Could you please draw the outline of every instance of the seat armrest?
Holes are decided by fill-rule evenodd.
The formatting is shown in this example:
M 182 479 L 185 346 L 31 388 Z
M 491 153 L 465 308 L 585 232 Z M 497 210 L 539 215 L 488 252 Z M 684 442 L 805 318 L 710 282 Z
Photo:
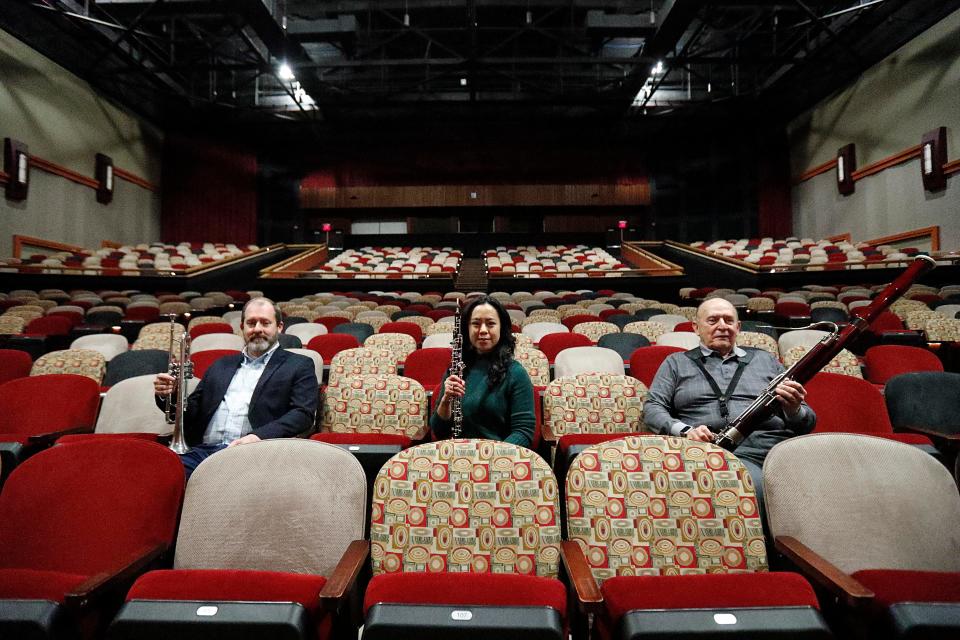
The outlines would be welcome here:
M 334 611 L 338 610 L 342 601 L 351 591 L 367 559 L 369 552 L 369 542 L 365 540 L 354 540 L 349 545 L 329 578 L 320 593 L 321 605 L 325 611 Z
M 52 445 L 58 438 L 67 435 L 93 433 L 94 431 L 93 426 L 80 426 L 41 434 L 37 434 L 29 436 L 29 442 L 31 445 L 44 447 Z
M 563 565 L 570 583 L 576 592 L 578 605 L 583 612 L 589 614 L 595 614 L 600 613 L 603 603 L 603 598 L 599 588 L 593 576 L 584 554 L 578 543 L 574 541 L 561 541 L 561 554 Z
M 777 536 L 775 540 L 776 549 L 798 568 L 800 572 L 817 584 L 844 601 L 846 605 L 855 608 L 863 607 L 871 602 L 875 594 L 851 576 L 847 574 L 792 536 Z
M 145 568 L 161 558 L 168 549 L 168 545 L 158 544 L 143 547 L 131 556 L 121 560 L 111 569 L 91 576 L 71 592 L 66 594 L 64 602 L 67 607 L 76 610 L 86 608 L 114 590 L 122 587 L 127 588 L 132 580 L 143 572 Z

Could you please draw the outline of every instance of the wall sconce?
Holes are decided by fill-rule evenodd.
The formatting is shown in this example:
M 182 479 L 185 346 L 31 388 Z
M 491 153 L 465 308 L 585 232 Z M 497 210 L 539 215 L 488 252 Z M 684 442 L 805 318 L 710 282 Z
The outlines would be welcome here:
M 947 161 L 946 127 L 940 127 L 926 133 L 922 136 L 921 149 L 921 175 L 924 189 L 928 191 L 938 191 L 946 188 L 946 177 L 942 168 Z
M 620 246 L 623 247 L 624 235 L 624 231 L 627 227 L 627 220 L 619 220 L 617 224 L 619 230 L 620 240 Z
M 103 154 L 96 154 L 95 177 L 98 183 L 96 191 L 96 198 L 99 203 L 108 204 L 112 201 L 114 185 L 114 170 L 112 158 Z
M 837 167 L 836 175 L 838 190 L 841 195 L 849 195 L 855 192 L 855 184 L 852 174 L 856 167 L 856 162 L 855 145 L 852 143 L 840 148 L 837 153 Z
M 331 223 L 322 223 L 321 229 L 325 234 L 325 243 L 329 249 L 329 235 L 332 228 Z
M 8 200 L 21 201 L 27 199 L 29 179 L 29 159 L 28 148 L 26 144 L 9 138 L 4 138 L 4 170 L 8 177 L 8 181 L 5 188 L 5 195 Z

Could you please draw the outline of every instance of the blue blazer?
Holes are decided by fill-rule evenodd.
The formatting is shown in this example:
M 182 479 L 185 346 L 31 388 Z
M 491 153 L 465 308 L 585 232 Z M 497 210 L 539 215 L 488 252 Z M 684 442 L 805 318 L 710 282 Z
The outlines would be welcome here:
M 248 417 L 253 429 L 252 433 L 263 439 L 289 437 L 305 432 L 312 427 L 318 404 L 318 382 L 312 360 L 302 355 L 289 352 L 280 347 L 272 355 L 260 378 L 250 401 Z M 242 361 L 242 354 L 235 354 L 218 359 L 209 367 L 200 383 L 188 399 L 183 435 L 189 445 L 202 443 L 204 432 L 224 397 L 229 385 Z

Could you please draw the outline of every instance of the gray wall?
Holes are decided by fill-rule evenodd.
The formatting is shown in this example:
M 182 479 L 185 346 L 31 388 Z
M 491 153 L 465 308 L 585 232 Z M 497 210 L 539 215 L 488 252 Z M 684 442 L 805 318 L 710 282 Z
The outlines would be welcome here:
M 955 12 L 874 66 L 844 91 L 827 99 L 787 125 L 791 151 L 791 172 L 794 177 L 835 157 L 839 147 L 855 142 L 858 169 L 920 143 L 922 134 L 940 126 L 947 127 L 948 160 L 960 158 L 960 11 Z M 928 193 L 922 188 L 919 158 L 856 181 L 856 193 L 845 197 L 838 194 L 833 170 L 794 186 L 792 193 L 794 234 L 817 239 L 849 231 L 855 241 L 884 236 L 926 226 L 940 225 L 942 249 L 960 248 L 960 174 L 948 178 L 946 191 Z
M 94 174 L 94 155 L 99 152 L 112 157 L 115 166 L 159 185 L 163 135 L 155 128 L 101 97 L 86 83 L 0 29 L 0 137 L 11 137 L 28 145 L 30 153 L 91 178 Z M 0 198 L 0 256 L 11 256 L 13 234 L 26 235 L 88 247 L 99 247 L 102 240 L 132 243 L 156 240 L 160 237 L 160 195 L 116 178 L 113 202 L 107 206 L 96 202 L 95 190 L 31 167 L 28 199 L 21 203 Z

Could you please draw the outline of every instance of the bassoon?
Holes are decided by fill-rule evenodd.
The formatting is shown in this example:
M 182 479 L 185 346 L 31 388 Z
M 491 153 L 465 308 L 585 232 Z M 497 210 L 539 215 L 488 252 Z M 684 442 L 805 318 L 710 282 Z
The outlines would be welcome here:
M 714 436 L 714 444 L 732 451 L 748 436 L 762 425 L 780 406 L 775 392 L 777 385 L 788 379 L 804 384 L 823 368 L 844 348 L 868 329 L 872 322 L 897 299 L 902 296 L 919 277 L 936 266 L 935 260 L 922 254 L 897 278 L 877 295 L 869 305 L 859 307 L 851 312 L 852 317 L 849 323 L 833 332 L 811 348 L 801 359 L 771 381 L 763 393 L 725 428 Z

